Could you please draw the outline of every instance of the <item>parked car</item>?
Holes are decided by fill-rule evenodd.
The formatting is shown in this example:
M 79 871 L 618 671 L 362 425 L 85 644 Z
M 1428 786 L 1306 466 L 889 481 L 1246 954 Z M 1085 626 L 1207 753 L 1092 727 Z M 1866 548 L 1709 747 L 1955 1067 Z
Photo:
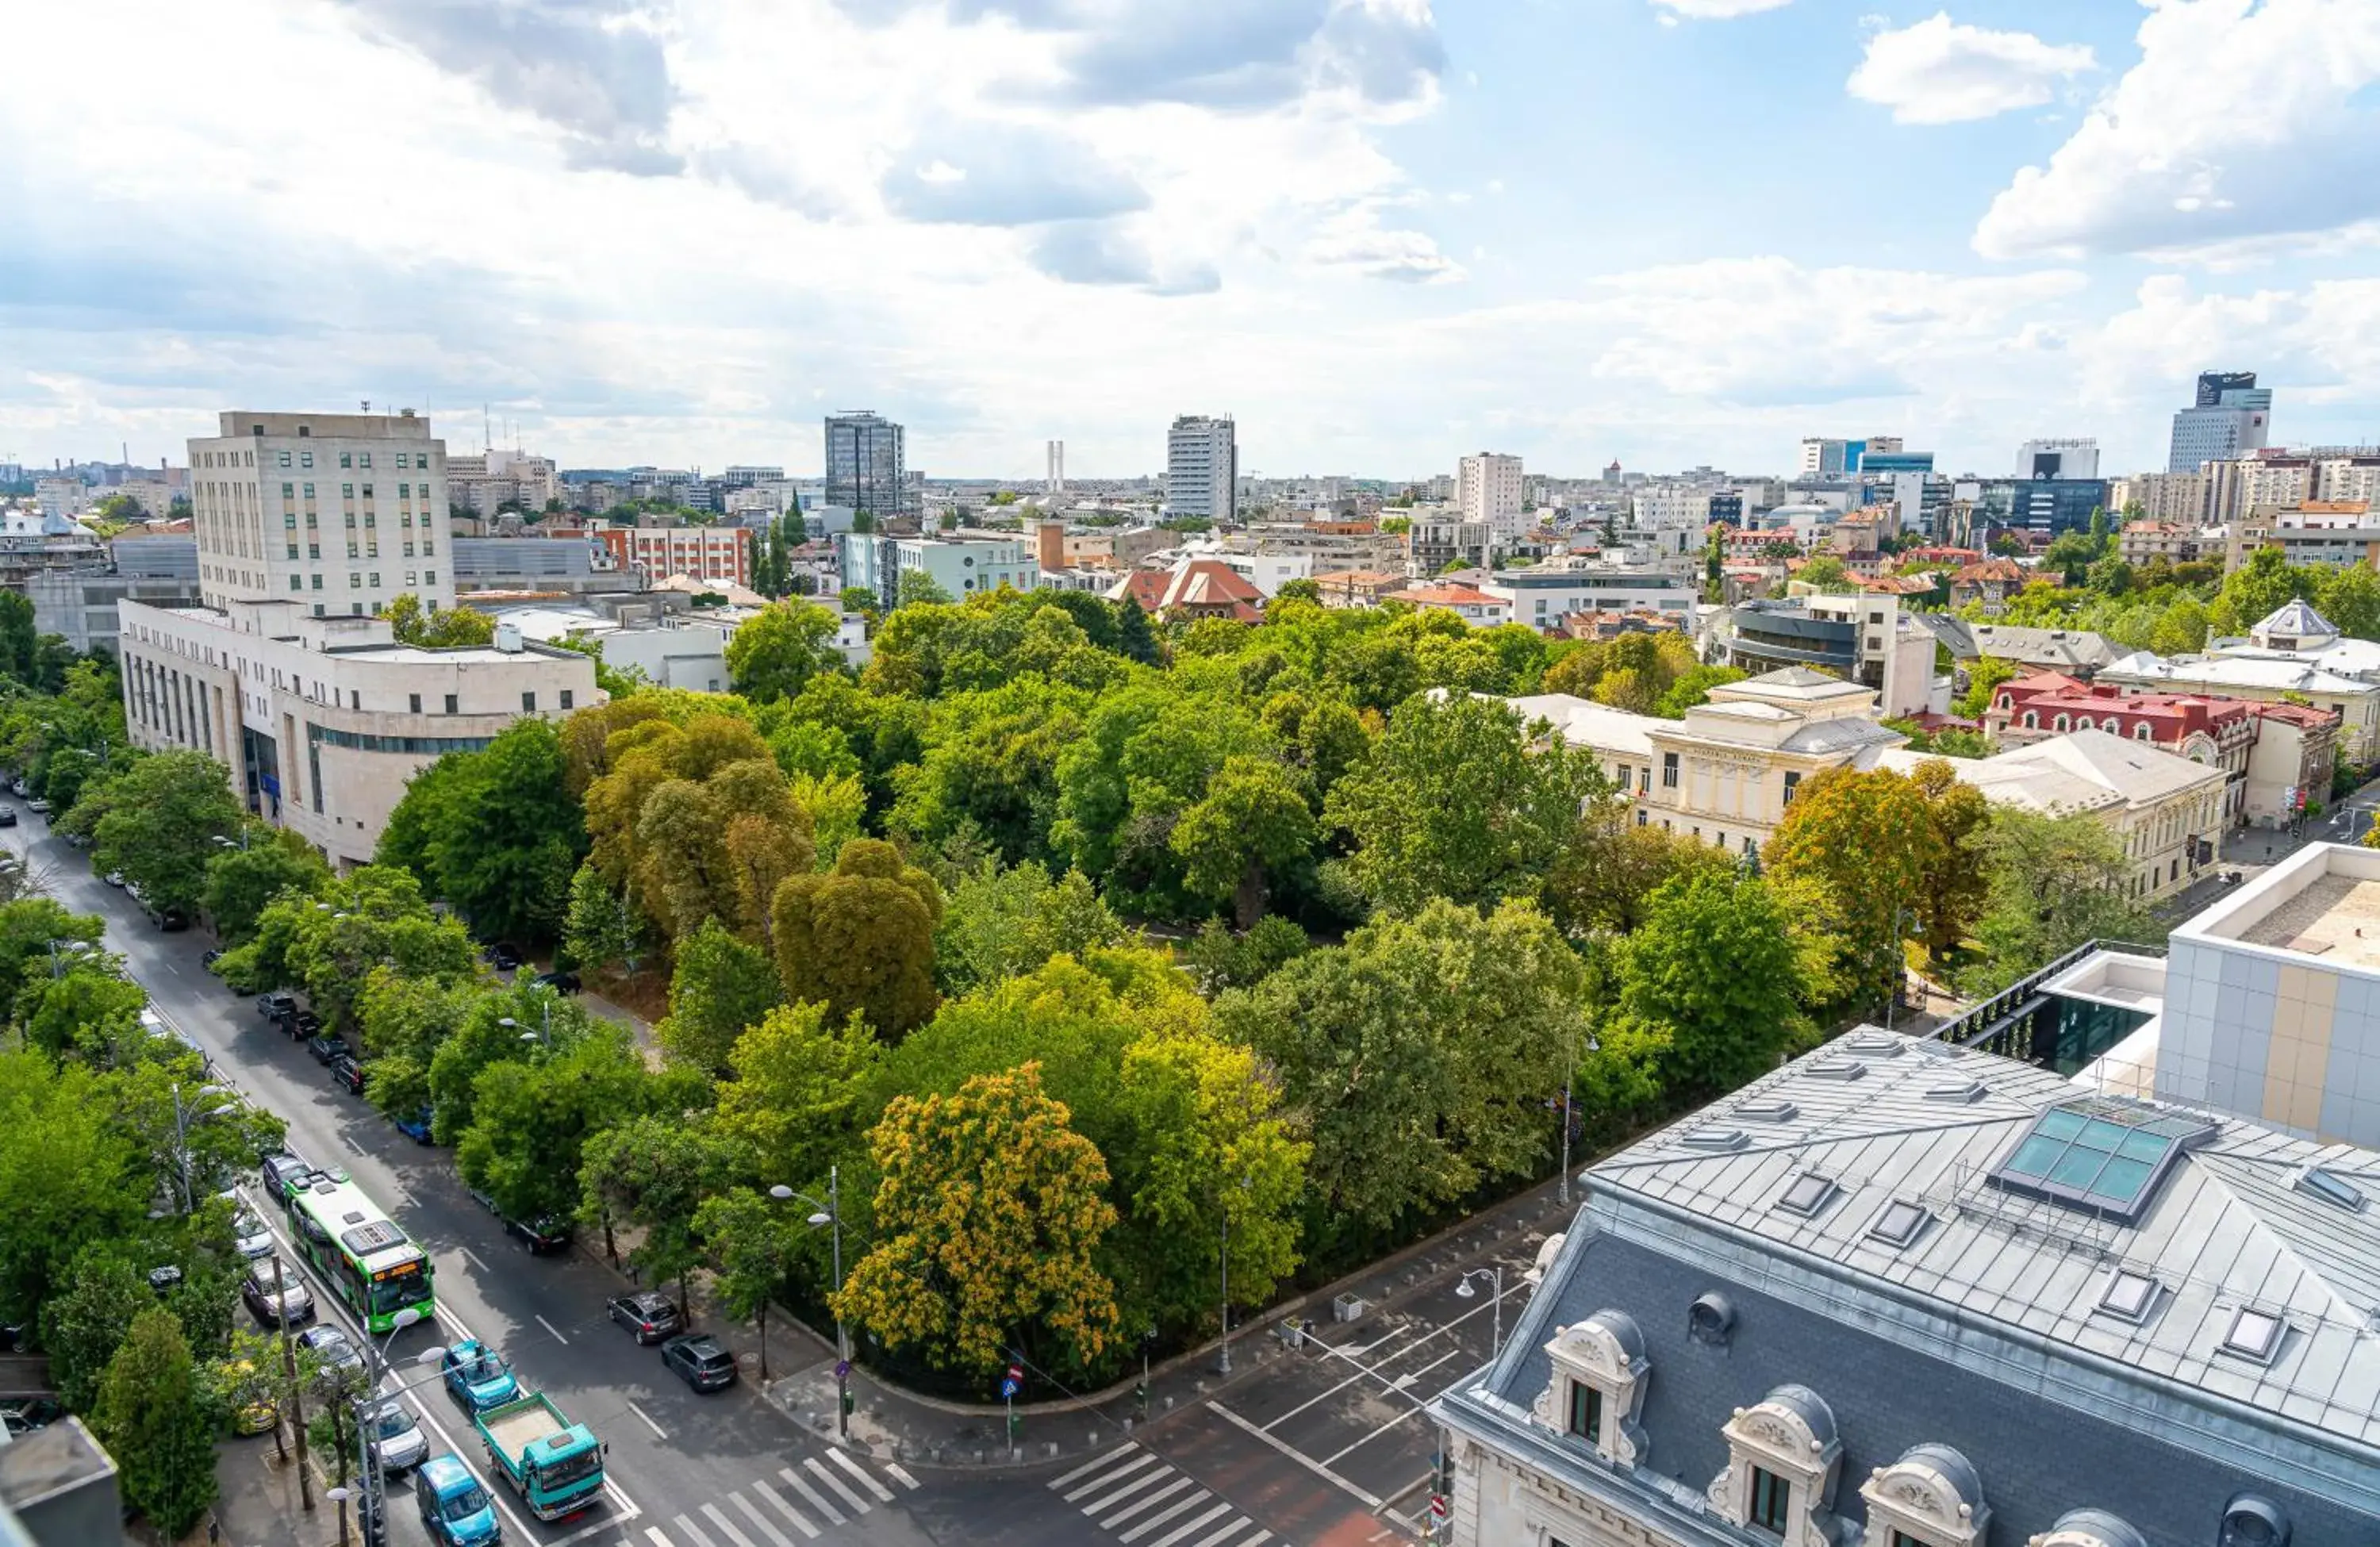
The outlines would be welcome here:
M 215 964 L 225 954 L 221 948 L 211 948 L 202 953 L 201 963 L 203 968 L 212 969 Z
M 492 1214 L 500 1212 L 492 1195 L 483 1189 L 470 1187 L 467 1184 L 467 1191 L 469 1197 L 481 1207 Z
M 111 871 L 103 877 L 104 883 L 112 887 L 122 888 L 125 884 L 124 878 L 120 871 Z
M 667 1295 L 655 1291 L 641 1291 L 612 1298 L 607 1303 L 607 1314 L 613 1322 L 627 1327 L 639 1344 L 654 1344 L 684 1329 L 678 1307 Z
M 294 995 L 285 991 L 273 991 L 258 995 L 254 1003 L 260 1014 L 269 1019 L 285 1020 L 298 1014 L 298 1007 Z
M 274 1237 L 263 1220 L 250 1210 L 242 1207 L 236 1212 L 233 1223 L 236 1249 L 243 1258 L 253 1260 L 268 1255 L 273 1249 Z
M 575 970 L 557 969 L 538 974 L 533 981 L 538 984 L 563 994 L 576 994 L 580 993 L 583 985 L 580 977 Z
M 353 1050 L 344 1038 L 334 1033 L 330 1035 L 317 1037 L 309 1043 L 309 1051 L 318 1063 L 328 1065 L 336 1057 L 351 1054 Z
M 509 943 L 496 942 L 486 947 L 484 954 L 490 965 L 501 971 L 512 971 L 521 967 L 525 958 L 520 951 Z
M 464 1340 L 449 1347 L 441 1361 L 441 1373 L 450 1395 L 467 1412 L 474 1414 L 516 1399 L 521 1395 L 517 1379 L 501 1357 L 479 1340 Z
M 532 1254 L 543 1254 L 560 1250 L 567 1247 L 571 1238 L 571 1230 L 567 1222 L 552 1216 L 540 1216 L 528 1221 L 504 1219 L 504 1224 L 507 1234 L 522 1241 Z
M 313 1352 L 326 1370 L 361 1370 L 364 1367 L 363 1356 L 343 1331 L 334 1326 L 318 1324 L 298 1334 L 298 1341 L 300 1346 Z
M 301 1157 L 293 1153 L 282 1152 L 266 1157 L 260 1167 L 267 1194 L 276 1202 L 285 1206 L 291 1197 L 308 1184 L 316 1168 Z
M 18 815 L 13 807 L 0 806 L 0 827 L 16 827 L 18 823 Z
M 366 1076 L 360 1064 L 350 1054 L 341 1054 L 330 1061 L 329 1069 L 333 1080 L 354 1094 L 362 1095 L 366 1088 Z
M 301 1041 L 310 1040 L 322 1030 L 322 1023 L 319 1016 L 309 1010 L 298 1010 L 290 1020 L 289 1025 L 292 1035 Z
M 368 1419 L 367 1441 L 384 1473 L 401 1473 L 416 1468 L 428 1457 L 427 1440 L 410 1411 L 400 1401 L 388 1401 Z
M 34 797 L 27 800 L 28 809 L 37 814 L 47 814 L 52 809 L 50 802 L 43 798 Z
M 736 1376 L 735 1359 L 712 1335 L 706 1334 L 682 1334 L 668 1340 L 661 1346 L 664 1363 L 698 1393 L 720 1390 L 735 1383 Z
M 64 837 L 68 846 L 77 849 L 87 849 L 91 847 L 92 839 L 90 834 L 82 833 L 69 833 Z
M 426 1107 L 411 1117 L 395 1117 L 391 1120 L 399 1131 L 419 1144 L 428 1145 L 433 1142 L 431 1127 L 431 1113 Z
M 268 1327 L 279 1323 L 293 1325 L 312 1319 L 314 1309 L 311 1296 L 300 1272 L 284 1260 L 279 1270 L 280 1291 L 274 1292 L 274 1257 L 269 1256 L 253 1264 L 241 1285 L 241 1297 L 248 1309 L 260 1323 Z
M 259 1396 L 249 1402 L 234 1407 L 231 1413 L 231 1426 L 235 1435 L 243 1437 L 264 1433 L 273 1430 L 278 1422 L 277 1407 L 270 1399 Z M 251 1360 L 242 1359 L 224 1365 L 222 1372 L 226 1386 L 243 1385 L 255 1375 L 255 1366 Z
M 190 927 L 189 916 L 178 908 L 152 908 L 148 910 L 152 923 L 161 932 L 179 932 L 188 931 Z

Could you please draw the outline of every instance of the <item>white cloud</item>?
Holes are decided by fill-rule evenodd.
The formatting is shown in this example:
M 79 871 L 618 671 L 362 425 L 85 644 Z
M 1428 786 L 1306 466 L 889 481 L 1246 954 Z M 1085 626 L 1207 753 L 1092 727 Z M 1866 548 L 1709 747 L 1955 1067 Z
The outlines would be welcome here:
M 1863 60 L 1849 78 L 1846 88 L 1853 97 L 1891 108 L 1896 123 L 1935 125 L 1974 120 L 2051 101 L 2059 82 L 2098 67 L 2089 46 L 2051 44 L 2027 32 L 1993 30 L 1952 21 L 1946 12 L 1899 30 L 1878 30 L 1869 38 Z
M 1674 25 L 1680 17 L 1697 19 L 1728 19 L 1779 8 L 1791 4 L 1791 0 L 1650 0 L 1662 13 L 1659 18 L 1664 25 Z
M 2265 238 L 2329 233 L 2380 214 L 2380 112 L 2367 88 L 2380 79 L 2380 4 L 2358 0 L 2152 0 L 2137 36 L 2142 56 L 2045 166 L 2025 166 L 1995 200 L 1973 236 L 1977 251 L 1995 258 L 2131 252 L 2171 257 L 2221 255 Z
M 1326 269 L 1348 269 L 1368 277 L 1411 284 L 1446 284 L 1459 282 L 1467 276 L 1462 265 L 1442 252 L 1434 239 L 1418 230 L 1390 227 L 1382 223 L 1383 207 L 1368 201 L 1347 209 L 1325 224 L 1305 245 L 1304 252 L 1307 262 Z

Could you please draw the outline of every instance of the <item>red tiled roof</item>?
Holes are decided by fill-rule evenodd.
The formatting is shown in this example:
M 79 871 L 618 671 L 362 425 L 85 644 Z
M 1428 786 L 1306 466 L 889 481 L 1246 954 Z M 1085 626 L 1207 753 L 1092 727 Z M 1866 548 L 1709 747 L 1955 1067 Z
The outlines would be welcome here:
M 1419 605 L 1509 607 L 1509 603 L 1470 587 L 1456 585 L 1413 585 L 1389 594 L 1392 598 Z

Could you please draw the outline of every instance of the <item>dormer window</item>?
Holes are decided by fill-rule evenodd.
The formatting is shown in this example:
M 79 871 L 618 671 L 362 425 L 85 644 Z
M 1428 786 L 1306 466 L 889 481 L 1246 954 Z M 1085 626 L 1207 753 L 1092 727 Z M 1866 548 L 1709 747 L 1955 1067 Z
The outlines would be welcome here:
M 1569 1433 L 1586 1442 L 1591 1446 L 1598 1445 L 1601 1438 L 1603 1413 L 1603 1397 L 1600 1390 L 1588 1384 L 1572 1381 L 1570 1386 L 1570 1397 L 1566 1429 Z
M 1545 1347 L 1551 1366 L 1549 1381 L 1533 1407 L 1536 1419 L 1586 1447 L 1605 1461 L 1630 1467 L 1643 1460 L 1649 1442 L 1636 1420 L 1648 1368 L 1642 1332 L 1625 1312 L 1606 1309 L 1574 1325 L 1560 1329 Z
M 1814 1392 L 1800 1385 L 1778 1386 L 1756 1406 L 1737 1409 L 1722 1431 L 1730 1448 L 1730 1465 L 1711 1484 L 1707 1495 L 1713 1512 L 1731 1524 L 1773 1535 L 1790 1547 L 1824 1547 L 1839 1539 L 1830 1506 L 1842 1447 L 1829 1407 Z

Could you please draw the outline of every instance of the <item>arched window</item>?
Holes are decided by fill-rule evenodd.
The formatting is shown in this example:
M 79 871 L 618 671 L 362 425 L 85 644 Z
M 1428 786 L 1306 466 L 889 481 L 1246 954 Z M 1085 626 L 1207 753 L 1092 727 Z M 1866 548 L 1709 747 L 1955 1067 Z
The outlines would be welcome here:
M 2079 731 L 2086 731 L 2095 728 L 2094 722 L 2089 716 L 2085 715 L 2079 718 L 2076 722 L 2074 728 Z
M 2133 730 L 2134 738 L 2145 742 L 2152 739 L 2151 725 L 2147 722 L 2143 721 L 2135 724 Z
M 2038 728 L 2039 723 L 2038 713 L 2028 710 L 2023 715 L 2023 725 L 2028 728 Z
M 2070 718 L 2065 713 L 2060 713 L 2055 717 L 2053 727 L 2057 732 L 2066 732 L 2070 727 Z

